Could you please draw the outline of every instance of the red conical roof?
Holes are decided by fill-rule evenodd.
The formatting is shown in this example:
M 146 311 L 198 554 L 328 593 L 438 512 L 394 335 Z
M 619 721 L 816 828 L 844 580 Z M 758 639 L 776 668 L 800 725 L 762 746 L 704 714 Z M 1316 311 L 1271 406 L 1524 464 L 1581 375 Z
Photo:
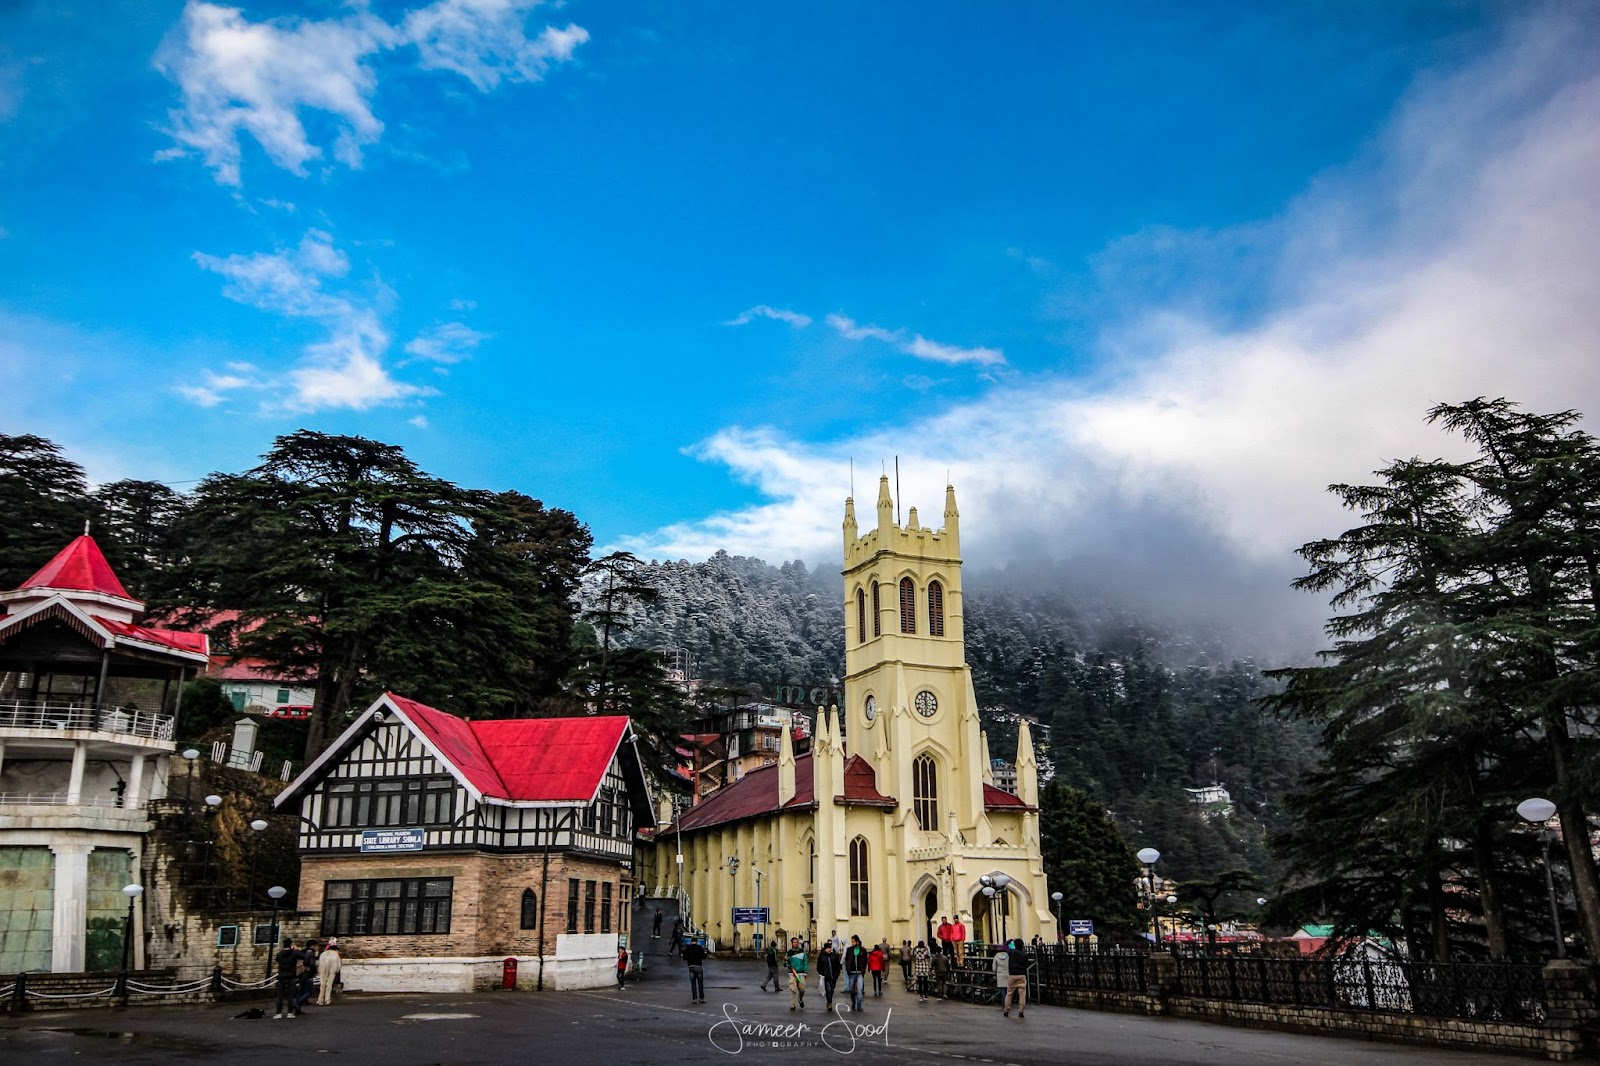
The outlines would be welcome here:
M 82 535 L 72 541 L 48 563 L 21 585 L 21 589 L 36 588 L 83 591 L 132 600 L 94 540 L 89 535 Z

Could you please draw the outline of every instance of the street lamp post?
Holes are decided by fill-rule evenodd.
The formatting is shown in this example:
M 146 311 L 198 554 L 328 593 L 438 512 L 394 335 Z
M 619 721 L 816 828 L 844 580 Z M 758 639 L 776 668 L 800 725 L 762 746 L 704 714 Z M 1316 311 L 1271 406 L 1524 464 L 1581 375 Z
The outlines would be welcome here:
M 254 906 L 254 888 L 256 881 L 257 864 L 260 844 L 260 834 L 268 828 L 268 822 L 259 818 L 249 822 L 249 827 L 255 834 L 252 839 L 251 866 L 246 906 Z
M 135 903 L 145 890 L 142 885 L 130 883 L 121 890 L 128 900 L 123 939 L 121 961 L 115 994 L 120 997 L 122 1007 L 127 1007 L 129 994 L 128 983 L 128 975 L 133 937 Z
M 1543 845 L 1543 857 L 1555 944 L 1556 958 L 1561 959 L 1565 958 L 1564 942 L 1560 924 L 1559 909 L 1553 881 L 1550 858 L 1550 845 L 1555 833 L 1546 824 L 1556 812 L 1557 806 L 1547 799 L 1534 797 L 1526 800 L 1518 805 L 1517 811 L 1520 816 L 1531 824 L 1540 826 L 1540 834 Z
M 737 875 L 740 864 L 739 856 L 730 856 L 726 864 L 731 880 L 731 887 L 730 900 L 732 909 L 737 910 Z M 731 913 L 729 918 L 733 918 L 733 950 L 736 955 L 739 949 L 739 926 L 735 917 Z
M 275 951 L 281 939 L 278 921 L 278 909 L 280 900 L 286 895 L 286 889 L 281 886 L 273 886 L 268 889 L 268 894 L 272 901 L 272 915 L 271 922 L 272 938 L 267 952 L 264 978 L 270 978 L 272 974 L 271 968 Z
M 763 872 L 757 867 L 752 867 L 752 871 L 755 877 L 756 887 L 756 906 L 759 918 L 756 947 L 758 954 L 765 944 L 766 938 L 765 932 L 766 916 L 762 906 L 763 894 Z
M 1157 903 L 1154 874 L 1154 865 L 1160 860 L 1161 852 L 1153 847 L 1144 847 L 1135 854 L 1138 861 L 1144 865 L 1146 878 L 1146 897 L 1149 903 L 1155 945 L 1159 948 L 1161 944 L 1161 930 L 1156 911 Z
M 1004 873 L 994 874 L 993 882 L 998 894 L 997 898 L 1000 910 L 1002 941 L 1008 941 L 1007 922 L 1009 907 L 1009 896 L 1008 887 L 1012 879 Z
M 1058 943 L 1065 943 L 1065 926 L 1061 909 L 1064 894 L 1059 891 L 1051 893 L 1051 898 L 1056 912 L 1058 927 Z
M 206 838 L 204 842 L 205 847 L 203 865 L 202 884 L 210 886 L 209 861 L 213 842 L 211 837 L 212 827 L 208 824 L 206 828 Z M 207 823 L 214 816 L 222 803 L 221 795 L 212 794 L 205 797 Z
M 185 796 L 185 809 L 186 815 L 192 811 L 192 793 L 196 762 L 200 755 L 199 750 L 191 747 L 184 750 L 181 754 L 186 761 L 187 765 Z

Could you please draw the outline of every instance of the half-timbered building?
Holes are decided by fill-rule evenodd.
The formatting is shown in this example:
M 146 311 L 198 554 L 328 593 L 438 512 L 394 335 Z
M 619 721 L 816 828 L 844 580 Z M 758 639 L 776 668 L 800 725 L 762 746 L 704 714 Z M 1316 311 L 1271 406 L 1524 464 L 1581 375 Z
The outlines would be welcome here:
M 631 862 L 634 827 L 650 823 L 651 804 L 630 721 L 626 716 L 468 721 L 388 693 L 367 710 L 275 800 L 278 809 L 299 815 L 302 868 L 298 906 L 322 913 L 321 934 L 339 939 L 346 956 L 345 984 L 363 990 L 469 990 L 499 985 L 505 958 L 518 959 L 518 987 L 573 988 L 609 984 L 619 938 L 626 934 L 635 881 Z

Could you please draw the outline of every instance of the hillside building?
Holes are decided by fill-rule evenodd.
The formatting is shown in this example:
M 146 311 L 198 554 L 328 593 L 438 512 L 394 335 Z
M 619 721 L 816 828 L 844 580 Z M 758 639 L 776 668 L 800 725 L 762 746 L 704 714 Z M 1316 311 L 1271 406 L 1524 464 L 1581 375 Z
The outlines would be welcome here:
M 929 939 L 941 916 L 962 914 L 974 939 L 1055 934 L 1039 844 L 1037 765 L 1027 722 L 1018 723 L 1015 794 L 996 788 L 964 650 L 959 517 L 953 488 L 947 488 L 943 529 L 924 528 L 914 507 L 900 526 L 886 477 L 879 485 L 876 529 L 859 534 L 853 498 L 845 500 L 842 635 L 846 650 L 843 707 L 819 708 L 810 754 L 796 756 L 790 731 L 780 731 L 776 764 L 752 770 L 674 819 L 663 811 L 653 845 L 642 850 L 644 885 L 656 897 L 678 896 L 680 906 L 720 944 L 734 941 L 733 908 L 765 905 L 772 911 L 767 932 L 807 937 L 860 934 L 865 942 Z M 993 898 L 979 879 L 995 875 L 1010 879 Z
M 618 936 L 627 933 L 634 891 L 633 828 L 649 821 L 652 806 L 629 719 L 622 716 L 467 721 L 393 694 L 385 694 L 274 800 L 278 810 L 299 813 L 301 869 L 298 908 L 321 913 L 321 935 L 351 942 L 343 977 L 348 988 L 367 991 L 464 991 L 499 986 L 506 957 L 518 959 L 518 987 L 597 988 L 613 983 Z
M 0 814 L 0 972 L 116 970 L 121 962 L 128 899 L 123 886 L 142 883 L 151 802 L 166 797 L 183 683 L 206 666 L 207 636 L 141 625 L 144 604 L 129 595 L 94 540 L 86 534 L 74 540 L 16 590 L 0 593 Z M 137 969 L 144 961 L 144 899 L 135 904 L 131 964 Z

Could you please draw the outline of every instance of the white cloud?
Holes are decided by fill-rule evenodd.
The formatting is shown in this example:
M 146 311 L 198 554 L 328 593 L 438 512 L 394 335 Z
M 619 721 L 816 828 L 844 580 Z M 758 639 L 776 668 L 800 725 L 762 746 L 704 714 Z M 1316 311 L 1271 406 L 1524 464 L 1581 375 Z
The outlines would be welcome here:
M 968 363 L 985 366 L 1001 365 L 1006 362 L 1003 353 L 998 350 L 984 347 L 964 348 L 943 344 L 929 340 L 918 334 L 907 343 L 904 349 L 907 353 L 920 358 L 952 365 Z
M 774 308 L 768 305 L 763 304 L 747 309 L 735 318 L 722 323 L 727 326 L 742 326 L 750 323 L 757 318 L 765 318 L 785 322 L 796 328 L 807 328 L 813 320 L 808 316 L 791 310 Z
M 901 352 L 923 359 L 953 365 L 968 363 L 983 366 L 1003 365 L 1007 362 L 1001 350 L 983 347 L 965 348 L 932 341 L 919 334 L 908 335 L 905 329 L 890 330 L 874 325 L 860 325 L 852 318 L 836 313 L 827 315 L 826 323 L 841 335 L 850 340 L 876 340 L 895 345 Z
M 409 13 L 402 22 L 404 37 L 418 47 L 422 68 L 450 70 L 468 79 L 478 90 L 488 92 L 504 81 L 540 82 L 551 64 L 570 60 L 577 46 L 589 41 L 588 31 L 571 23 L 563 29 L 547 26 L 534 39 L 527 38 L 524 27 L 526 16 L 540 0 L 439 0 L 431 5 Z
M 349 269 L 348 258 L 333 246 L 331 236 L 323 231 L 309 230 L 296 249 L 249 255 L 233 254 L 224 259 L 196 251 L 193 258 L 204 269 L 223 275 L 229 282 L 222 290 L 227 297 L 262 309 L 297 317 L 342 318 L 354 315 L 355 311 L 348 301 L 328 294 L 321 288 L 325 278 L 343 277 Z
M 417 428 L 426 430 L 430 428 L 430 423 L 426 416 L 422 415 L 418 415 L 408 419 L 408 423 Z
M 306 347 L 301 364 L 277 379 L 248 367 L 233 366 L 231 374 L 203 373 L 201 383 L 178 385 L 177 392 L 199 405 L 209 407 L 221 403 L 228 394 L 243 389 L 268 391 L 266 406 L 301 411 L 340 408 L 363 409 L 429 394 L 430 390 L 400 382 L 385 369 L 381 359 L 391 341 L 375 310 L 363 302 L 325 290 L 327 280 L 343 278 L 349 271 L 349 259 L 324 231 L 310 230 L 294 250 L 221 257 L 196 252 L 194 258 L 201 267 L 228 279 L 222 293 L 230 299 L 273 313 L 316 321 L 327 327 L 330 339 Z
M 238 9 L 192 0 L 182 15 L 181 35 L 169 42 L 157 59 L 157 67 L 179 84 L 184 105 L 170 113 L 172 135 L 181 147 L 163 153 L 163 157 L 198 152 L 223 184 L 240 185 L 240 135 L 246 133 L 255 139 L 275 164 L 296 174 L 305 174 L 305 163 L 322 156 L 322 149 L 310 143 L 299 114 L 304 110 L 323 112 L 334 120 L 337 130 L 335 156 L 348 166 L 359 167 L 361 146 L 375 142 L 384 128 L 368 106 L 378 81 L 367 59 L 395 42 L 392 29 L 365 11 L 343 19 L 319 21 L 289 19 L 251 24 Z
M 891 343 L 899 342 L 902 338 L 902 333 L 871 325 L 860 326 L 853 319 L 840 314 L 834 313 L 826 316 L 826 323 L 837 332 L 846 338 L 852 340 L 874 339 Z
M 177 145 L 158 154 L 163 160 L 198 153 L 223 185 L 241 185 L 241 137 L 250 135 L 276 165 L 300 176 L 308 163 L 324 158 L 324 146 L 313 143 L 302 117 L 313 113 L 332 126 L 331 155 L 348 168 L 360 168 L 363 148 L 377 142 L 385 128 L 370 106 L 379 84 L 375 63 L 381 54 L 415 43 L 421 67 L 456 71 L 484 92 L 505 81 L 539 81 L 551 64 L 566 61 L 589 36 L 581 26 L 547 27 L 532 40 L 525 35 L 524 19 L 535 4 L 529 0 L 442 0 L 407 14 L 396 28 L 360 6 L 346 17 L 318 20 L 289 17 L 252 23 L 238 8 L 197 0 L 189 0 L 178 26 L 156 57 L 156 66 L 180 87 L 182 105 L 169 111 L 170 133 Z
M 1292 549 L 1349 524 L 1325 485 L 1360 480 L 1395 456 L 1448 454 L 1457 446 L 1421 418 L 1432 403 L 1503 394 L 1537 410 L 1580 409 L 1600 418 L 1600 182 L 1600 67 L 1593 29 L 1550 17 L 1528 23 L 1500 51 L 1461 73 L 1421 78 L 1367 158 L 1318 179 L 1288 211 L 1265 227 L 1271 260 L 1252 269 L 1267 281 L 1268 306 L 1242 327 L 1200 317 L 1179 291 L 1103 332 L 1103 367 L 1094 377 L 1035 377 L 994 386 L 974 401 L 889 426 L 870 436 L 824 443 L 794 441 L 771 429 L 728 427 L 692 452 L 761 490 L 765 503 L 624 538 L 619 545 L 647 556 L 703 556 L 718 548 L 764 556 L 833 561 L 850 458 L 899 456 L 909 502 L 937 509 L 947 468 L 961 495 L 967 557 L 997 563 L 1019 552 L 1126 557 L 1136 543 L 1154 547 L 1150 582 L 1178 572 L 1221 572 L 1242 558 L 1283 577 L 1300 569 Z M 846 336 L 875 329 L 833 315 L 829 323 Z M 875 484 L 856 485 L 867 527 Z M 1225 604 L 1231 592 L 1219 585 L 1212 597 Z
M 408 342 L 404 350 L 408 353 L 422 359 L 444 364 L 452 364 L 468 358 L 489 335 L 474 330 L 460 322 L 449 322 L 437 326 Z

